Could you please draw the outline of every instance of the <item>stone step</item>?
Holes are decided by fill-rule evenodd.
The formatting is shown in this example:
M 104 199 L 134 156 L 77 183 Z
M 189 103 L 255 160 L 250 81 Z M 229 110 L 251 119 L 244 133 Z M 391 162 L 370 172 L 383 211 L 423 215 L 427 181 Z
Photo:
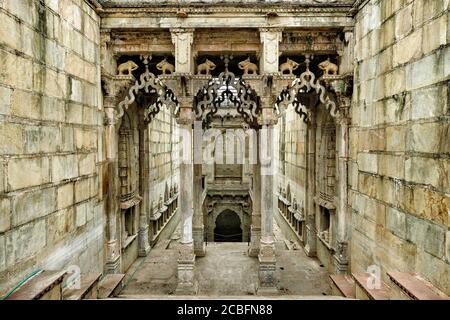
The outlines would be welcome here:
M 101 276 L 101 273 L 87 273 L 85 274 L 81 274 L 80 277 L 79 288 L 65 288 L 63 291 L 63 300 L 78 300 L 97 299 L 98 295 L 98 286 L 99 280 Z
M 392 271 L 387 273 L 393 285 L 391 286 L 393 289 L 392 299 L 422 300 L 450 300 L 450 297 L 438 289 L 432 284 L 428 281 L 419 275 L 415 273 L 408 273 L 402 272 Z
M 368 284 L 372 283 L 371 277 L 371 273 L 352 273 L 352 277 L 354 278 L 356 286 L 355 287 L 355 295 L 356 299 L 361 300 L 390 300 L 391 292 L 391 288 L 384 283 L 380 279 L 380 286 L 373 288 Z
M 118 293 L 122 288 L 122 282 L 125 276 L 125 274 L 109 274 L 104 276 L 98 285 L 99 289 L 98 294 L 98 299 L 103 299 L 116 296 Z
M 26 282 L 22 285 L 7 298 L 7 300 L 62 300 L 62 283 L 66 274 L 66 271 L 43 271 Z
M 352 299 L 356 299 L 356 293 L 355 282 L 353 278 L 351 276 L 347 275 L 330 275 L 330 277 L 332 285 L 332 295 L 341 296 Z

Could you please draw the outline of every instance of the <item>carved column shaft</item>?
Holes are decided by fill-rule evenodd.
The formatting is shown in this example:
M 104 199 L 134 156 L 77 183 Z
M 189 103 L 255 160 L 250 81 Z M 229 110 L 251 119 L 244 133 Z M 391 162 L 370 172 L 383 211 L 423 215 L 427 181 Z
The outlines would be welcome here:
M 350 118 L 345 117 L 348 113 L 348 109 L 350 106 L 350 99 L 341 95 L 340 104 L 341 114 L 344 115 L 339 121 L 338 134 L 338 183 L 338 192 L 339 198 L 337 214 L 337 248 L 334 259 L 335 271 L 336 274 L 345 274 L 348 270 L 348 228 L 349 217 L 348 202 L 348 171 L 349 149 L 349 128 Z
M 117 140 L 115 112 L 114 106 L 116 102 L 116 98 L 109 96 L 111 97 L 105 97 L 104 104 L 106 126 L 105 127 L 105 142 L 107 166 L 108 177 L 107 204 L 108 233 L 107 250 L 107 259 L 105 268 L 107 273 L 120 273 L 120 253 L 119 242 L 117 236 L 118 194 L 118 179 L 116 178 L 118 175 Z
M 261 230 L 260 249 L 258 258 L 259 260 L 259 283 L 258 294 L 277 294 L 276 265 L 275 248 L 273 231 L 274 209 L 275 211 L 274 200 L 274 178 L 275 170 L 274 147 L 274 126 L 276 122 L 276 117 L 273 111 L 273 98 L 269 95 L 262 98 L 262 115 L 260 120 L 261 126 L 259 138 L 259 145 L 260 149 L 259 156 L 261 168 L 261 190 L 260 194 L 261 204 Z
M 194 167 L 193 144 L 193 124 L 194 118 L 192 104 L 192 100 L 186 97 L 180 100 L 180 114 L 177 120 L 180 126 L 181 153 L 180 170 L 180 182 L 179 205 L 179 210 L 181 210 L 181 227 L 182 231 L 181 242 L 182 245 L 179 252 L 178 265 L 178 285 L 175 293 L 182 295 L 196 294 L 197 290 L 197 283 L 194 276 L 195 257 L 193 241 L 193 234 L 194 196 Z
M 316 255 L 316 241 L 315 210 L 315 206 L 314 199 L 316 190 L 315 173 L 315 156 L 316 134 L 316 125 L 313 118 L 310 124 L 308 124 L 307 135 L 306 139 L 307 143 L 307 169 L 308 167 L 307 176 L 307 187 L 306 194 L 307 192 L 306 203 L 306 228 L 305 251 L 308 256 L 312 257 Z
M 149 209 L 148 206 L 148 170 L 147 166 L 148 162 L 148 152 L 147 147 L 149 143 L 147 139 L 149 132 L 147 124 L 142 125 L 139 131 L 139 150 L 140 154 L 139 158 L 140 180 L 140 194 L 143 198 L 140 208 L 139 225 L 139 256 L 146 256 L 150 250 L 149 239 L 148 235 L 149 229 L 147 213 Z
M 249 256 L 253 257 L 257 257 L 259 253 L 260 240 L 261 236 L 261 165 L 257 158 L 256 164 L 253 165 L 253 172 L 252 209 L 251 236 L 250 241 Z

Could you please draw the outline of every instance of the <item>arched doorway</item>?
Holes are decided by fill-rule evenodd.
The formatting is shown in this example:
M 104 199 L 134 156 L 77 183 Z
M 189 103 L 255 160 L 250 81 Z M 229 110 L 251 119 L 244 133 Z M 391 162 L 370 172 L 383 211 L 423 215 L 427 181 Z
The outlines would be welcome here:
M 225 210 L 217 217 L 216 222 L 216 226 L 214 230 L 214 242 L 242 242 L 242 233 L 241 222 L 239 216 L 234 211 L 230 210 Z

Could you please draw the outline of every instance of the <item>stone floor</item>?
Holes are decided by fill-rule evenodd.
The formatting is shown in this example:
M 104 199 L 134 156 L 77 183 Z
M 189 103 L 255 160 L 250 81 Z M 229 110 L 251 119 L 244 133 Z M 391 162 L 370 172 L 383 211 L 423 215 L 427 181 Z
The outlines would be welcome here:
M 199 296 L 217 297 L 222 296 L 254 296 L 258 278 L 258 260 L 247 256 L 248 243 L 208 243 L 206 256 L 196 259 L 196 274 L 199 285 Z M 120 294 L 119 298 L 141 298 L 171 295 L 175 292 L 177 281 L 176 276 L 179 230 L 178 228 L 169 241 L 162 241 L 155 246 L 147 257 L 138 259 L 129 270 L 125 279 L 125 287 Z M 330 295 L 331 291 L 328 280 L 328 274 L 320 265 L 318 260 L 307 257 L 302 249 L 298 246 L 299 250 L 288 250 L 291 245 L 287 245 L 276 223 L 274 231 L 276 241 L 278 286 L 282 295 L 303 296 L 321 296 Z

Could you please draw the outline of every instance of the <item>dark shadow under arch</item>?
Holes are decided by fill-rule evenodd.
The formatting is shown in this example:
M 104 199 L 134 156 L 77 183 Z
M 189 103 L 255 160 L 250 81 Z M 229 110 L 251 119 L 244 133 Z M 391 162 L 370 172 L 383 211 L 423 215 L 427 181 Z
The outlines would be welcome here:
M 242 233 L 241 222 L 239 216 L 233 211 L 227 209 L 218 215 L 216 219 L 216 226 L 214 230 L 214 242 L 242 242 Z

